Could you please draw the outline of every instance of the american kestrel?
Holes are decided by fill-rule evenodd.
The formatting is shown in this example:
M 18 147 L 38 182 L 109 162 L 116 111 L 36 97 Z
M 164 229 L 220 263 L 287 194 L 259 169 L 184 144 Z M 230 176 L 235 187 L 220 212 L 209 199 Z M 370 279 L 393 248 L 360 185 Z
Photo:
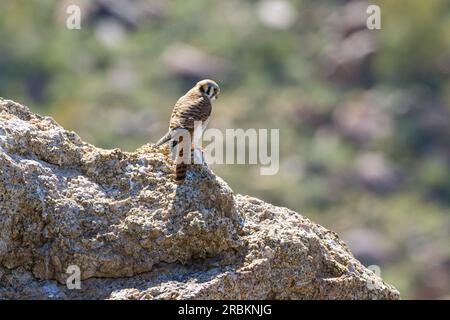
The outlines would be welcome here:
M 212 80 L 206 79 L 200 81 L 183 96 L 179 99 L 175 105 L 170 119 L 169 130 L 155 145 L 156 146 L 162 145 L 170 141 L 171 148 L 174 148 L 177 144 L 182 142 L 182 137 L 179 137 L 180 128 L 181 129 L 187 130 L 192 140 L 194 132 L 194 122 L 201 121 L 204 129 L 208 121 L 211 113 L 211 102 L 217 99 L 220 91 L 218 84 Z M 177 156 L 175 172 L 175 178 L 176 182 L 181 182 L 185 180 L 188 163 L 183 162 L 183 151 L 181 150 Z

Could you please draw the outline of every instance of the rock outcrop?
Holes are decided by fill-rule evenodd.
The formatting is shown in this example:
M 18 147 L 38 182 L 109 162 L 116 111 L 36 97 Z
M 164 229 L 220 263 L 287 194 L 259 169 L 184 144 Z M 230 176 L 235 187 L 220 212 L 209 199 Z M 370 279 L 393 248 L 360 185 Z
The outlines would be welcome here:
M 0 98 L 0 298 L 109 299 L 398 299 L 399 293 L 356 260 L 337 235 L 291 210 L 271 205 L 255 198 L 234 194 L 224 181 L 212 173 L 207 167 L 198 165 L 189 171 L 185 184 L 177 186 L 173 181 L 172 163 L 166 149 L 146 145 L 134 152 L 100 149 L 82 141 L 77 134 L 64 130 L 51 118 L 32 114 L 27 107 Z M 81 289 L 69 289 L 66 283 L 71 274 L 69 266 L 77 266 L 81 273 Z

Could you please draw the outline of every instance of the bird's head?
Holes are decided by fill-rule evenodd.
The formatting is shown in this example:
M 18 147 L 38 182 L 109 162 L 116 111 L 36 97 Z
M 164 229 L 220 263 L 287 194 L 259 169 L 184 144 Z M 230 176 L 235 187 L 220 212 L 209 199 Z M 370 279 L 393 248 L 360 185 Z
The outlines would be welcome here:
M 204 94 L 212 101 L 217 99 L 220 92 L 220 89 L 218 85 L 215 81 L 207 79 L 198 82 L 196 85 L 200 92 Z

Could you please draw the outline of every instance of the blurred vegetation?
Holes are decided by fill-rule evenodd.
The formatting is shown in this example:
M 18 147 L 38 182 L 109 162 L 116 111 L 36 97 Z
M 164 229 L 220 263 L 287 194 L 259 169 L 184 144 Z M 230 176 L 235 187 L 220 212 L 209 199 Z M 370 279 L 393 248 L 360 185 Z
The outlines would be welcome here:
M 254 0 L 205 1 L 128 0 L 64 1 L 0 1 L 0 96 L 28 104 L 33 111 L 54 117 L 61 125 L 80 134 L 84 140 L 101 147 L 132 150 L 143 144 L 156 141 L 166 130 L 171 109 L 176 99 L 201 78 L 209 77 L 218 81 L 222 90 L 221 98 L 215 103 L 210 128 L 280 128 L 280 172 L 274 176 L 259 176 L 259 166 L 215 165 L 212 169 L 226 180 L 236 192 L 254 195 L 278 205 L 289 207 L 338 232 L 365 265 L 380 265 L 383 278 L 400 289 L 403 298 L 450 298 L 450 0 L 373 1 L 381 6 L 382 30 L 369 30 L 365 27 L 367 2 L 361 1 Z M 66 7 L 71 4 L 79 4 L 82 15 L 81 31 L 66 29 Z

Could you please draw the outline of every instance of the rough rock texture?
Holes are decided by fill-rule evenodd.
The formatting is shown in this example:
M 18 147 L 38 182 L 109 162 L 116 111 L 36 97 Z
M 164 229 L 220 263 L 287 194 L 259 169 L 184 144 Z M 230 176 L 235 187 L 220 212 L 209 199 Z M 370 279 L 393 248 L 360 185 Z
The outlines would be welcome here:
M 50 118 L 32 114 L 27 107 L 0 98 L 0 298 L 107 299 L 398 299 L 399 293 L 358 262 L 337 235 L 291 210 L 273 206 L 255 198 L 234 194 L 224 181 L 217 177 L 205 166 L 197 166 L 188 172 L 186 184 L 178 186 L 173 183 L 172 164 L 165 149 L 145 146 L 132 153 L 100 149 L 84 142 L 75 133 L 66 131 Z M 68 290 L 66 281 L 70 274 L 65 272 L 70 265 L 78 265 L 81 271 L 81 289 Z

